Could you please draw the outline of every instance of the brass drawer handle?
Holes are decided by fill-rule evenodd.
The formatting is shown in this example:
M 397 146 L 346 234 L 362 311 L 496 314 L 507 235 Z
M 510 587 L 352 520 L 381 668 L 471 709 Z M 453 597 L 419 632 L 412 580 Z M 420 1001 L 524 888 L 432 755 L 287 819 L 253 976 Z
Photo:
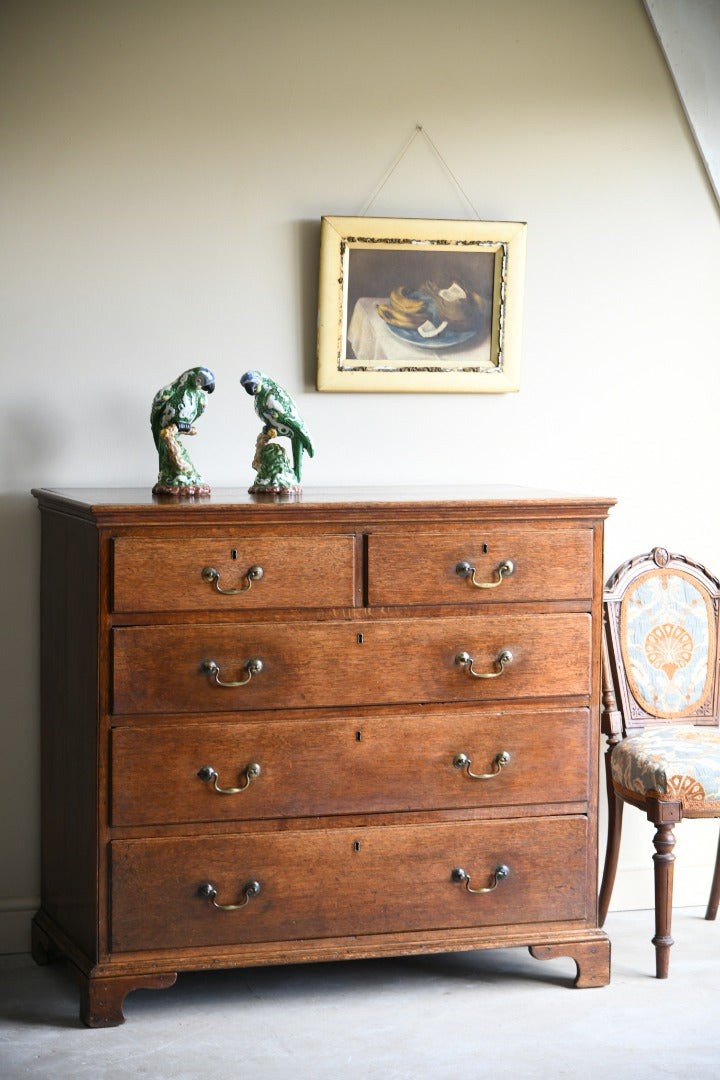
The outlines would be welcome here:
M 214 679 L 215 683 L 222 687 L 233 688 L 245 685 L 250 682 L 253 676 L 262 672 L 263 668 L 262 660 L 258 658 L 251 658 L 246 663 L 243 668 L 246 672 L 246 677 L 237 681 L 224 681 L 220 679 L 220 669 L 218 665 L 215 661 L 210 659 L 201 661 L 201 671 Z
M 217 591 L 224 595 L 235 595 L 249 590 L 253 582 L 261 580 L 265 574 L 262 566 L 254 565 L 249 568 L 245 575 L 246 584 L 239 588 L 230 589 L 222 588 L 219 583 L 220 573 L 215 567 L 206 566 L 201 572 L 202 580 L 208 583 L 214 583 Z
M 259 882 L 255 880 L 251 880 L 244 885 L 242 889 L 242 900 L 233 904 L 222 904 L 217 902 L 217 889 L 211 882 L 207 882 L 199 886 L 198 895 L 205 899 L 219 910 L 226 911 L 235 911 L 247 905 L 251 898 L 255 897 L 261 892 L 261 886 Z
M 478 780 L 486 780 L 491 779 L 499 775 L 503 768 L 508 765 L 511 759 L 509 753 L 505 751 L 501 751 L 496 756 L 494 760 L 495 767 L 493 772 L 481 774 L 478 774 L 471 771 L 472 760 L 466 754 L 462 753 L 455 756 L 453 760 L 453 766 L 458 769 L 464 769 L 470 778 Z
M 503 649 L 497 656 L 497 662 L 500 667 L 500 671 L 485 673 L 475 671 L 473 667 L 474 659 L 469 653 L 464 651 L 457 654 L 455 658 L 455 664 L 460 667 L 465 667 L 473 677 L 483 679 L 489 679 L 501 676 L 508 665 L 512 663 L 513 659 L 513 653 L 508 649 Z
M 480 894 L 492 892 L 496 889 L 500 881 L 506 879 L 510 873 L 510 869 L 507 865 L 501 864 L 495 868 L 491 878 L 491 883 L 488 887 L 474 888 L 470 887 L 470 878 L 466 871 L 462 868 L 456 868 L 452 870 L 451 878 L 455 882 L 464 883 L 468 892 L 475 894 Z
M 476 579 L 476 567 L 467 561 L 458 562 L 455 569 L 456 575 L 466 578 L 470 578 L 473 586 L 484 589 L 496 588 L 502 584 L 505 577 L 512 575 L 515 568 L 514 563 L 508 559 L 503 561 L 496 567 L 497 580 L 489 582 L 481 582 Z
M 211 783 L 217 792 L 224 795 L 234 795 L 245 791 L 250 785 L 253 779 L 257 778 L 261 775 L 262 769 L 260 763 L 250 763 L 245 768 L 242 774 L 245 778 L 245 783 L 239 787 L 233 787 L 227 788 L 219 786 L 218 781 L 219 777 L 217 772 L 212 766 L 208 765 L 204 766 L 197 772 L 197 776 L 205 783 Z

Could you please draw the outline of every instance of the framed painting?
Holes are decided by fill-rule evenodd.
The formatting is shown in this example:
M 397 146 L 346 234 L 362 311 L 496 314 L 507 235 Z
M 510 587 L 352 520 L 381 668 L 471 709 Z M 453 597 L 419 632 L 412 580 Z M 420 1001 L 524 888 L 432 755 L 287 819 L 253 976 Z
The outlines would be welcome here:
M 317 386 L 320 391 L 498 393 L 518 390 L 526 230 L 526 223 L 350 217 L 323 217 L 321 225 Z

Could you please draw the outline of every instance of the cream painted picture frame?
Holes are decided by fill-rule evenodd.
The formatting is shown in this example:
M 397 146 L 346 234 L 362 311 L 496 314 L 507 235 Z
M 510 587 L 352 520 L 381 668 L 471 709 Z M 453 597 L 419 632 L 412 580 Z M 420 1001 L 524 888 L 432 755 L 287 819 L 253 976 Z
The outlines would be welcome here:
M 519 390 L 522 305 L 527 224 L 523 222 L 506 222 L 325 216 L 321 223 L 317 386 L 319 391 L 501 393 Z

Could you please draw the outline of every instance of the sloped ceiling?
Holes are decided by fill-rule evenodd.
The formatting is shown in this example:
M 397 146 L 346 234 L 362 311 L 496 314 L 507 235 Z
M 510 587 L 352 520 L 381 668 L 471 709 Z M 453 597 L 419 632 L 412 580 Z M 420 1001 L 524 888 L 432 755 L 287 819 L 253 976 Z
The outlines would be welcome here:
M 643 0 L 661 45 L 717 199 L 720 205 L 720 0 Z

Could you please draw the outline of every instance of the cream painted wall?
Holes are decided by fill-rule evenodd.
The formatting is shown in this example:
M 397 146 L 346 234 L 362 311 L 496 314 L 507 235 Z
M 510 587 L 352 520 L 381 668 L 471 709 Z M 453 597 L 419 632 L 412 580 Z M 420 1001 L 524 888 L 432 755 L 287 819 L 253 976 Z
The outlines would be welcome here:
M 256 423 L 237 379 L 251 364 L 270 370 L 294 394 L 316 440 L 317 456 L 306 468 L 306 485 L 377 482 L 507 481 L 618 497 L 607 531 L 606 568 L 658 542 L 720 567 L 720 513 L 716 494 L 720 251 L 717 207 L 641 0 L 471 0 L 353 1 L 131 0 L 121 3 L 6 0 L 0 13 L 1 207 L 2 484 L 0 530 L 3 576 L 0 828 L 0 949 L 26 948 L 28 918 L 38 896 L 38 517 L 28 490 L 34 485 L 152 485 L 156 466 L 147 417 L 152 393 L 191 364 L 208 364 L 219 384 L 192 451 L 213 485 L 246 484 Z M 321 214 L 357 214 L 417 123 L 422 122 L 483 217 L 529 221 L 522 390 L 507 396 L 323 395 L 313 392 L 318 225 Z M 371 210 L 379 216 L 465 217 L 468 209 L 422 140 L 417 140 Z M 650 826 L 630 813 L 614 906 L 651 906 Z M 709 883 L 714 830 L 693 822 L 679 830 L 677 902 L 703 903 Z

